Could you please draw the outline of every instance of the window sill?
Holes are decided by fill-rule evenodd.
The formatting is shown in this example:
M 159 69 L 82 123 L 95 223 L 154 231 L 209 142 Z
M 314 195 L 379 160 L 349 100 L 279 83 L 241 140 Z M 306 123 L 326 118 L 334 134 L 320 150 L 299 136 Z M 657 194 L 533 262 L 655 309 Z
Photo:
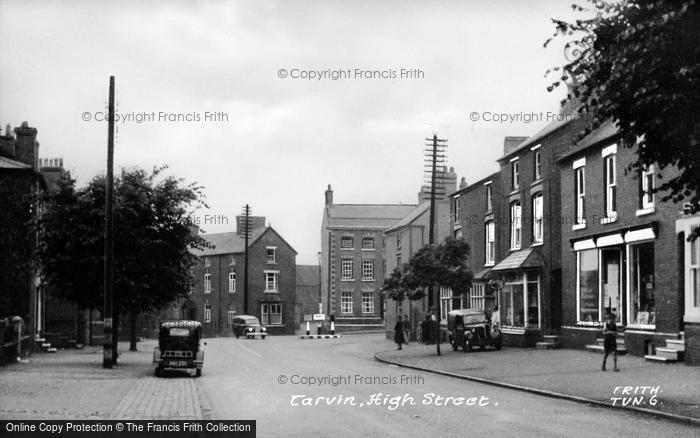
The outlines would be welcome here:
M 491 267 L 495 266 L 495 262 L 488 262 L 490 263 L 486 263 L 485 262 L 484 267 Z
M 275 294 L 279 293 L 279 290 L 265 290 L 264 293 L 268 293 L 270 294 L 274 293 Z
M 656 325 L 654 324 L 628 324 L 625 329 L 630 329 L 646 331 L 655 331 L 656 329 Z
M 341 251 L 353 251 L 356 249 L 354 248 L 340 248 Z
M 375 248 L 361 248 L 361 251 L 375 251 Z
M 587 224 L 586 223 L 582 223 L 580 224 L 575 224 L 572 226 L 572 230 L 574 231 L 581 230 L 585 229 Z
M 267 265 L 277 265 L 278 263 L 279 262 L 273 261 L 267 261 Z
M 376 280 L 373 278 L 364 278 L 360 281 L 367 282 L 373 282 Z
M 502 325 L 501 329 L 501 333 L 507 334 L 524 335 L 526 330 L 525 328 L 507 327 L 503 327 Z
M 636 214 L 637 217 L 642 216 L 654 213 L 655 211 L 655 206 L 653 206 L 646 208 L 642 209 L 638 209 L 635 214 Z
M 539 242 L 532 243 L 530 246 L 532 247 L 536 247 L 543 246 L 543 241 L 539 241 Z
M 508 250 L 511 252 L 516 251 L 521 249 L 521 246 L 516 246 L 518 247 L 512 247 Z
M 349 282 L 356 281 L 352 278 L 348 279 L 346 277 L 345 279 L 341 278 L 340 281 L 343 282 Z
M 591 321 L 577 321 L 576 326 L 581 327 L 595 328 L 599 328 L 603 326 L 603 322 Z
M 613 223 L 617 222 L 617 220 L 618 218 L 616 213 L 613 213 L 608 216 L 600 219 L 600 224 L 604 225 Z

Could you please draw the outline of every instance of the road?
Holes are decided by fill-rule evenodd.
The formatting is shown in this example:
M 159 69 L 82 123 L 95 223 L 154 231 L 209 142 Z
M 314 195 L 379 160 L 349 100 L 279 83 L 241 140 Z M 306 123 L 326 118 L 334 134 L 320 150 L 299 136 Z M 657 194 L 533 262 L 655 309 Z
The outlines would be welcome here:
M 303 340 L 291 336 L 252 340 L 229 338 L 208 339 L 204 375 L 197 381 L 203 401 L 202 414 L 211 419 L 257 419 L 259 437 L 299 436 L 310 437 L 456 437 L 473 436 L 478 432 L 498 436 L 542 437 L 557 436 L 599 437 L 603 436 L 697 436 L 697 428 L 633 413 L 596 407 L 382 364 L 373 359 L 373 352 L 394 348 L 394 344 L 379 335 L 347 335 L 339 339 Z

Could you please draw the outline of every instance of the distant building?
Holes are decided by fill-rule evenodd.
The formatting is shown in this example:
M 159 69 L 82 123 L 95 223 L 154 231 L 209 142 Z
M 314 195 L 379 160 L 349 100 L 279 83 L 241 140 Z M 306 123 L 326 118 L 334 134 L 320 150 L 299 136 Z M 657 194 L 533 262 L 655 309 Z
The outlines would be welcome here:
M 383 331 L 384 327 L 381 291 L 386 270 L 384 264 L 385 243 L 383 234 L 385 230 L 412 211 L 417 205 L 390 204 L 334 204 L 330 184 L 325 194 L 325 204 L 321 230 L 322 252 L 322 295 L 326 313 L 335 316 L 335 326 L 337 331 L 346 331 L 372 329 Z
M 429 243 L 430 213 L 430 190 L 429 186 L 423 186 L 418 195 L 420 204 L 413 209 L 409 213 L 393 224 L 384 232 L 385 244 L 386 276 L 390 275 L 395 268 L 407 263 L 416 252 Z M 411 329 L 411 337 L 415 336 L 418 325 L 424 318 L 426 313 L 435 306 L 435 298 L 440 291 L 436 290 L 433 297 L 428 295 L 422 299 L 414 302 L 407 300 L 400 302 L 385 297 L 385 305 L 386 335 L 388 339 L 393 338 L 393 328 L 397 320 L 397 315 L 404 317 L 408 316 Z M 435 211 L 434 243 L 438 244 L 451 235 L 450 220 L 450 201 L 446 194 L 454 192 L 457 187 L 457 176 L 452 167 L 440 178 L 441 186 L 437 192 L 441 194 L 436 196 Z
M 176 319 L 193 319 L 202 322 L 203 332 L 207 335 L 230 334 L 233 316 L 245 314 L 257 316 L 270 334 L 293 334 L 297 323 L 295 316 L 296 267 L 296 251 L 272 227 L 264 225 L 265 218 L 251 218 L 252 230 L 248 245 L 249 258 L 248 265 L 248 304 L 245 308 L 245 238 L 242 232 L 241 221 L 237 218 L 238 229 L 234 232 L 201 235 L 210 244 L 207 249 L 196 251 L 199 260 L 194 270 L 196 285 L 186 299 L 180 300 L 164 311 L 163 316 Z
M 298 329 L 305 330 L 305 318 L 315 314 L 324 314 L 323 301 L 321 296 L 320 265 L 297 265 L 296 270 L 295 316 L 295 321 L 299 324 Z M 327 329 L 328 323 L 324 321 L 324 325 Z

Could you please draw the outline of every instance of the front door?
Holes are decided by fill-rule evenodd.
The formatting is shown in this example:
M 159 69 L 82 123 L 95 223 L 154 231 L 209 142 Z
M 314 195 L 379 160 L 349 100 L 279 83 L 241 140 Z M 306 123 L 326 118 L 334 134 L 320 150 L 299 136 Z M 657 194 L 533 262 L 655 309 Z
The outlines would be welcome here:
M 602 315 L 605 320 L 607 314 L 614 313 L 616 318 L 616 322 L 622 323 L 622 307 L 621 280 L 622 276 L 621 261 L 621 253 L 620 249 L 603 249 L 601 252 L 601 263 L 602 273 L 601 277 L 602 295 Z

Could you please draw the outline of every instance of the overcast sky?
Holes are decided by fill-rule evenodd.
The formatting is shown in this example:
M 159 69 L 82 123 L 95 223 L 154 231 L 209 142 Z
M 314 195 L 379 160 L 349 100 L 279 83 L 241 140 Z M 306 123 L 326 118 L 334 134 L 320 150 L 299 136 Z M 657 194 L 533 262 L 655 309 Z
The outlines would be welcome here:
M 61 157 L 81 184 L 105 169 L 107 124 L 99 120 L 106 107 L 109 75 L 116 76 L 118 110 L 125 118 L 154 113 L 156 120 L 118 122 L 115 162 L 117 166 L 169 164 L 169 173 L 205 185 L 209 210 L 196 213 L 229 217 L 229 225 L 201 225 L 208 233 L 234 230 L 234 217 L 247 202 L 255 215 L 264 215 L 298 252 L 297 264 L 317 264 L 325 187 L 332 183 L 337 203 L 414 203 L 422 180 L 424 139 L 435 133 L 449 140 L 449 165 L 470 183 L 496 170 L 505 135 L 532 135 L 547 124 L 546 120 L 495 122 L 488 113 L 556 113 L 563 92 L 548 93 L 544 71 L 564 62 L 562 43 L 543 49 L 543 43 L 553 32 L 552 18 L 570 18 L 570 1 L 286 1 L 182 2 L 1 0 L 0 5 L 0 124 L 16 126 L 25 120 L 38 129 L 42 157 Z M 344 70 L 339 80 L 291 78 L 307 71 Z M 179 122 L 158 120 L 162 114 L 186 115 L 199 120 Z M 356 78 L 356 70 L 384 71 L 386 78 Z M 223 121 L 204 121 L 205 112 L 224 113 Z M 400 78 L 401 69 L 421 69 L 415 78 Z M 469 119 L 474 111 L 480 120 Z

